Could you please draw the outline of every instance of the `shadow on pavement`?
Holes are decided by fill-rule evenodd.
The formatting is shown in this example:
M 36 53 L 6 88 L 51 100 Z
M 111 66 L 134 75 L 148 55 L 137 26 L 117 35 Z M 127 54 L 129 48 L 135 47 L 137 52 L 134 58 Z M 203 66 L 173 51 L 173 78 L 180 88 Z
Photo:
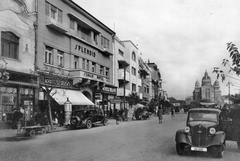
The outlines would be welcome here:
M 21 141 L 32 140 L 36 138 L 34 137 L 33 137 L 22 135 L 18 135 L 18 136 L 4 137 L 0 137 L 0 141 L 11 142 Z

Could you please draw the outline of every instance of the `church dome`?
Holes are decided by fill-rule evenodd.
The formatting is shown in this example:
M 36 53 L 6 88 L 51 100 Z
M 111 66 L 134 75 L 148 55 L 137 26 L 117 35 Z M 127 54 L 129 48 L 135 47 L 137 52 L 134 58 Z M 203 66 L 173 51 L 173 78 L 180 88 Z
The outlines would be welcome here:
M 218 80 L 217 79 L 214 83 L 215 88 L 216 87 L 219 87 L 220 85 Z
M 195 88 L 200 87 L 200 84 L 198 80 L 195 82 Z
M 211 85 L 211 79 L 208 75 L 207 71 L 206 71 L 203 78 L 202 79 L 202 86 L 207 85 Z

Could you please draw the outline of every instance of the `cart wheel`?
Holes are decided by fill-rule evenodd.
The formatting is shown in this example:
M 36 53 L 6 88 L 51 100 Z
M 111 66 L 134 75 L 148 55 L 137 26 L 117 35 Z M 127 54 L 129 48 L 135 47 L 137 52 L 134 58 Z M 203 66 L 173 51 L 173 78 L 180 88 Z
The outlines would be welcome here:
M 31 130 L 29 133 L 29 134 L 32 138 L 33 135 L 34 137 L 36 133 L 35 130 Z
M 46 129 L 44 128 L 42 128 L 41 131 L 42 134 L 46 134 Z

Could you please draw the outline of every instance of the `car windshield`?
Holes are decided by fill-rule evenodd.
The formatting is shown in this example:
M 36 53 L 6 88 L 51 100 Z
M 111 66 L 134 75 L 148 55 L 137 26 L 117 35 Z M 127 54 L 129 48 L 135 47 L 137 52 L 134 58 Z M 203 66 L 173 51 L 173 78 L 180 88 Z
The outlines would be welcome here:
M 210 121 L 215 122 L 219 121 L 217 119 L 217 113 L 210 112 L 200 111 L 193 111 L 195 112 L 190 112 L 188 118 L 189 121 Z

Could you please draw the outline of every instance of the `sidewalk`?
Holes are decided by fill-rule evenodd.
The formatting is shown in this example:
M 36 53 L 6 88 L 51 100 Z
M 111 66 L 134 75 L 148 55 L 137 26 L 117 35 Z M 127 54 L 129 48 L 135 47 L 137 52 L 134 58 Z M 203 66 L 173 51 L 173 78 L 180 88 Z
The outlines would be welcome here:
M 7 138 L 20 136 L 17 134 L 17 129 L 0 129 L 0 139 L 3 138 Z M 61 126 L 56 126 L 55 129 L 52 130 L 51 133 L 63 131 L 70 130 L 70 127 L 63 126 L 59 127 Z M 112 125 L 114 124 L 115 126 L 116 122 L 115 119 L 109 119 L 108 121 L 108 125 Z M 128 120 L 131 121 L 131 120 L 132 119 Z

